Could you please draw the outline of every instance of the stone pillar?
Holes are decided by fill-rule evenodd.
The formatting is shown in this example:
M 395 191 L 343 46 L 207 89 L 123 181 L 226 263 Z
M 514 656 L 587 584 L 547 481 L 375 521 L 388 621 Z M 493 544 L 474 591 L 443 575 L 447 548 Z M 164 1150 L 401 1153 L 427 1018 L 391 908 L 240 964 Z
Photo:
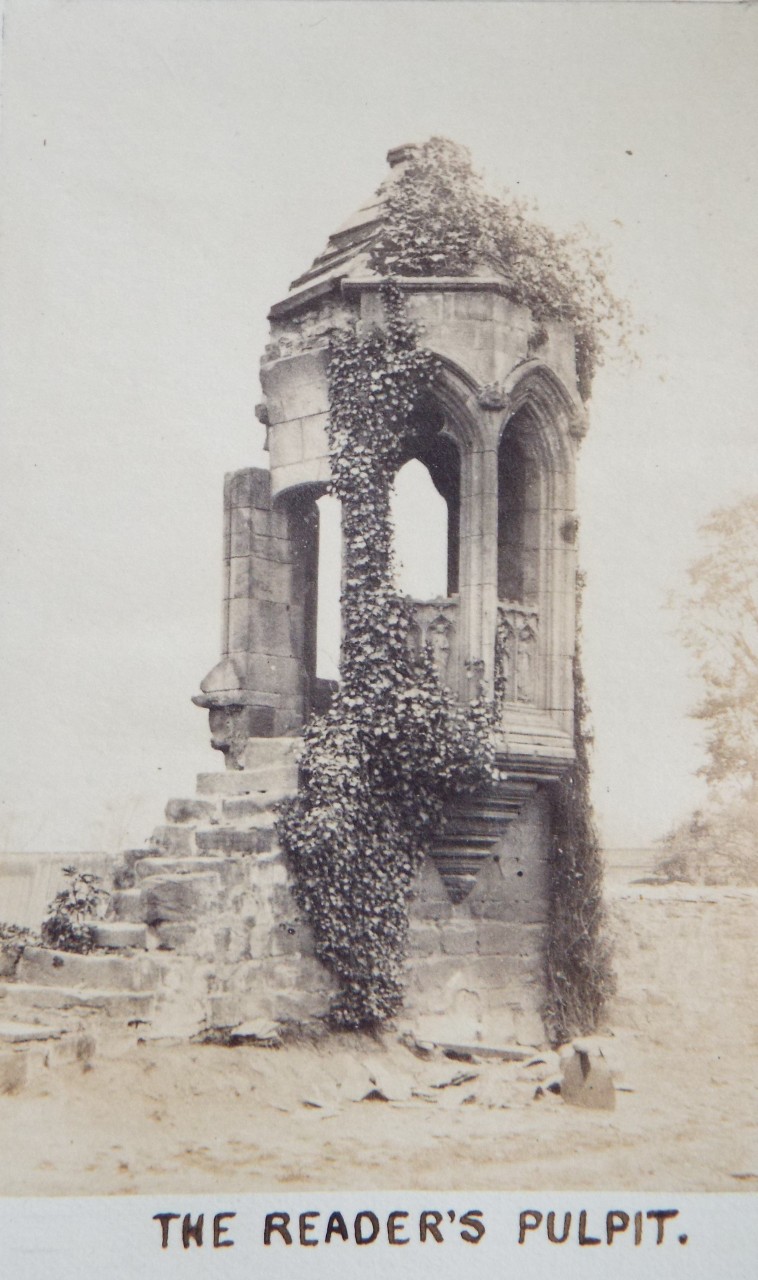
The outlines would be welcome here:
M 209 711 L 212 746 L 224 754 L 227 768 L 241 768 L 244 745 L 250 737 L 270 737 L 296 733 L 302 727 L 305 711 L 307 672 L 305 657 L 308 566 L 302 529 L 302 513 L 293 509 L 273 509 L 269 471 L 251 467 L 226 476 L 224 490 L 224 588 L 221 660 L 201 682 L 201 693 L 192 700 Z

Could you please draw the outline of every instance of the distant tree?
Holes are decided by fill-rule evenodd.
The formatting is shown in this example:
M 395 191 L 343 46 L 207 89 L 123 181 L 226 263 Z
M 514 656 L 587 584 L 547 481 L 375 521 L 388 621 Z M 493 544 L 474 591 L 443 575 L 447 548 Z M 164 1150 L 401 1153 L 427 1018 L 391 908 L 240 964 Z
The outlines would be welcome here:
M 706 762 L 699 771 L 707 780 L 710 791 L 707 805 L 669 834 L 657 870 L 672 879 L 701 880 L 712 883 L 758 883 L 758 495 L 715 511 L 700 528 L 707 550 L 688 570 L 688 587 L 676 600 L 682 615 L 681 636 L 695 658 L 697 671 L 703 683 L 703 696 L 692 714 L 706 726 Z
M 701 529 L 708 550 L 689 568 L 689 587 L 679 601 L 683 615 L 682 639 L 694 655 L 705 693 L 693 714 L 706 725 L 707 762 L 700 771 L 716 790 L 748 789 L 758 785 L 758 495 L 713 512 Z

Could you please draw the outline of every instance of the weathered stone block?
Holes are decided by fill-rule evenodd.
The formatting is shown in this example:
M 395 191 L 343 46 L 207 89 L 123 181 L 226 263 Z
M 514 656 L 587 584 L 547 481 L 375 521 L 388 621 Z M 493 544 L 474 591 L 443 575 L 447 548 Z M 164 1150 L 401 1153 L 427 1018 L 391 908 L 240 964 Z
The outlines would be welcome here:
M 314 957 L 314 944 L 312 930 L 302 921 L 293 918 L 288 921 L 280 921 L 271 933 L 270 946 L 270 953 L 271 957 L 291 956 Z
M 261 367 L 261 383 L 266 397 L 271 426 L 269 433 L 269 450 L 273 470 L 278 463 L 276 451 L 278 433 L 283 423 L 317 414 L 327 414 L 329 407 L 327 372 L 327 351 L 317 349 L 279 360 Z
M 267 1001 L 263 993 L 254 991 L 247 993 L 216 992 L 207 997 L 207 1026 L 219 1028 L 233 1028 L 250 1019 L 263 1016 L 267 1013 Z
M 451 955 L 474 955 L 477 950 L 477 931 L 475 926 L 472 922 L 453 920 L 441 925 L 439 931 L 441 949 L 444 954 Z
M 440 953 L 440 930 L 435 922 L 431 922 L 415 920 L 411 922 L 409 929 L 408 952 L 410 957 L 429 957 Z
M 109 913 L 118 921 L 143 922 L 141 903 L 141 890 L 131 888 L 113 891 L 109 904 Z
M 251 553 L 253 532 L 252 525 L 252 507 L 235 507 L 230 513 L 229 536 L 229 553 L 231 557 L 247 556 Z
M 412 960 L 409 966 L 407 989 L 409 997 L 413 996 L 416 1004 L 416 997 L 429 997 L 430 1007 L 446 1008 L 446 991 L 452 986 L 465 986 L 468 961 L 448 956 L 433 956 L 429 959 Z
M 142 888 L 140 906 L 143 919 L 150 924 L 159 924 L 163 922 L 180 922 L 190 921 L 212 907 L 218 897 L 221 885 L 220 876 L 210 872 L 205 872 L 151 880 Z
M 198 793 L 202 795 L 230 797 L 235 796 L 262 795 L 266 794 L 266 788 L 261 785 L 260 771 L 256 770 L 254 774 L 246 770 L 204 773 L 197 775 L 197 783 Z
M 192 829 L 178 824 L 168 824 L 155 828 L 150 843 L 161 852 L 175 856 L 187 856 L 194 851 Z
M 486 955 L 518 956 L 536 959 L 542 957 L 544 946 L 544 931 L 541 925 L 524 925 L 519 923 L 494 920 L 479 919 L 477 926 L 477 941 L 479 954 Z
M 156 967 L 147 956 L 128 957 L 97 954 L 82 955 L 75 953 L 28 947 L 16 973 L 17 981 L 37 985 L 87 988 L 92 990 L 105 989 L 143 991 L 151 988 L 157 977 Z
M 160 923 L 155 928 L 155 934 L 160 949 L 191 953 L 195 955 L 199 951 L 196 944 L 197 928 L 193 923 Z
M 227 854 L 254 854 L 270 851 L 273 841 L 273 834 L 270 828 L 256 827 L 246 830 L 240 830 L 232 828 L 214 827 L 196 831 L 195 837 L 198 850 L 202 852 L 209 851 Z
M 147 946 L 147 928 L 144 923 L 130 922 L 105 921 L 97 923 L 92 926 L 98 947 L 118 949 L 133 949 L 144 950 Z
M 286 540 L 289 536 L 289 523 L 286 511 L 273 508 L 269 510 L 260 510 L 254 507 L 252 511 L 252 527 L 254 534 Z
M 261 468 L 246 468 L 225 476 L 225 501 L 229 507 L 254 507 L 266 510 L 271 506 L 270 472 Z
M 265 768 L 246 770 L 252 790 L 269 795 L 292 795 L 297 791 L 298 781 L 298 767 L 293 764 L 280 764 Z
M 200 850 L 200 856 L 197 855 L 182 859 L 166 857 L 145 860 L 137 865 L 136 872 L 138 882 L 154 877 L 162 877 L 195 873 L 213 873 L 220 876 L 226 886 L 240 881 L 242 877 L 241 868 L 237 861 L 216 856 L 202 856 L 203 850 Z
M 249 654 L 247 669 L 247 685 L 251 690 L 270 691 L 284 695 L 290 690 L 300 690 L 303 676 L 301 664 L 297 659 L 285 656 L 257 654 Z
M 271 810 L 271 806 L 276 802 L 271 793 L 268 792 L 236 799 L 229 799 L 222 801 L 222 810 L 224 819 L 236 823 L 242 823 L 262 828 L 273 828 L 275 821 L 275 815 Z
M 280 737 L 263 742 L 252 740 L 247 744 L 244 755 L 245 770 L 254 770 L 272 766 L 284 765 L 297 767 L 297 762 L 302 754 L 303 744 L 301 737 Z
M 300 462 L 304 459 L 303 429 L 299 417 L 289 421 L 283 421 L 271 430 L 269 434 L 269 449 L 273 469 Z
M 426 856 L 413 886 L 411 901 L 411 918 L 438 920 L 447 919 L 452 916 L 453 908 L 446 888 L 432 859 Z
M 291 624 L 291 613 L 289 604 L 277 601 L 262 599 L 250 603 L 247 632 L 249 648 L 252 652 L 275 655 L 290 656 L 295 654 Z
M 26 1011 L 31 1009 L 86 1010 L 98 1010 L 117 1018 L 148 1018 L 155 998 L 151 992 L 90 990 L 86 988 L 66 988 L 53 985 L 18 983 L 0 983 L 0 995 L 4 1009 L 11 1013 L 17 1010 Z
M 229 653 L 241 652 L 246 653 L 254 649 L 251 633 L 251 618 L 254 606 L 247 596 L 239 596 L 229 600 L 227 606 Z
M 292 604 L 296 593 L 294 580 L 295 570 L 293 564 L 278 555 L 274 557 L 262 559 L 252 558 L 249 579 L 249 597 L 256 600 L 270 600 Z
M 216 813 L 216 806 L 210 801 L 195 799 L 172 799 L 167 802 L 165 813 L 168 822 L 172 824 L 180 823 L 191 823 L 210 820 Z
M 228 586 L 227 593 L 228 599 L 249 599 L 252 594 L 253 567 L 254 561 L 250 555 L 236 555 L 231 558 L 228 567 Z

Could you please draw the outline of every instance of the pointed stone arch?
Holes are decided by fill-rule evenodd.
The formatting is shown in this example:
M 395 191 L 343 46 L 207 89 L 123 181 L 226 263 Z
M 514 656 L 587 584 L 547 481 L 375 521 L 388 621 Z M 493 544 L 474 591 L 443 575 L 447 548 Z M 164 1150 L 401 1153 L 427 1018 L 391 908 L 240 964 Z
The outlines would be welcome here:
M 574 543 L 575 524 L 570 516 L 574 509 L 577 402 L 555 373 L 538 361 L 527 361 L 512 372 L 506 392 L 507 402 L 498 429 L 498 610 L 518 608 L 536 613 L 537 624 L 532 623 L 530 647 L 531 703 L 545 711 L 566 733 L 571 731 L 573 720 L 573 671 L 576 565 Z

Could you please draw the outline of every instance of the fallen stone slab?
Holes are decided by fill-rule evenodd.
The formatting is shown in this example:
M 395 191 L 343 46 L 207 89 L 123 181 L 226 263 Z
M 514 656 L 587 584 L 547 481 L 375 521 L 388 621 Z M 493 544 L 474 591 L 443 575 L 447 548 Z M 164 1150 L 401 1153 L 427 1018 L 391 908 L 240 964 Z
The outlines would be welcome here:
M 463 1085 L 477 1080 L 480 1075 L 476 1072 L 460 1072 L 450 1078 L 436 1083 L 432 1083 L 430 1087 L 436 1090 L 446 1089 L 452 1087 L 459 1087 Z
M 495 1059 L 503 1061 L 523 1062 L 534 1057 L 534 1049 L 513 1045 L 506 1045 L 464 1044 L 435 1041 L 434 1046 L 450 1057 L 457 1057 L 464 1061 L 468 1058 Z

